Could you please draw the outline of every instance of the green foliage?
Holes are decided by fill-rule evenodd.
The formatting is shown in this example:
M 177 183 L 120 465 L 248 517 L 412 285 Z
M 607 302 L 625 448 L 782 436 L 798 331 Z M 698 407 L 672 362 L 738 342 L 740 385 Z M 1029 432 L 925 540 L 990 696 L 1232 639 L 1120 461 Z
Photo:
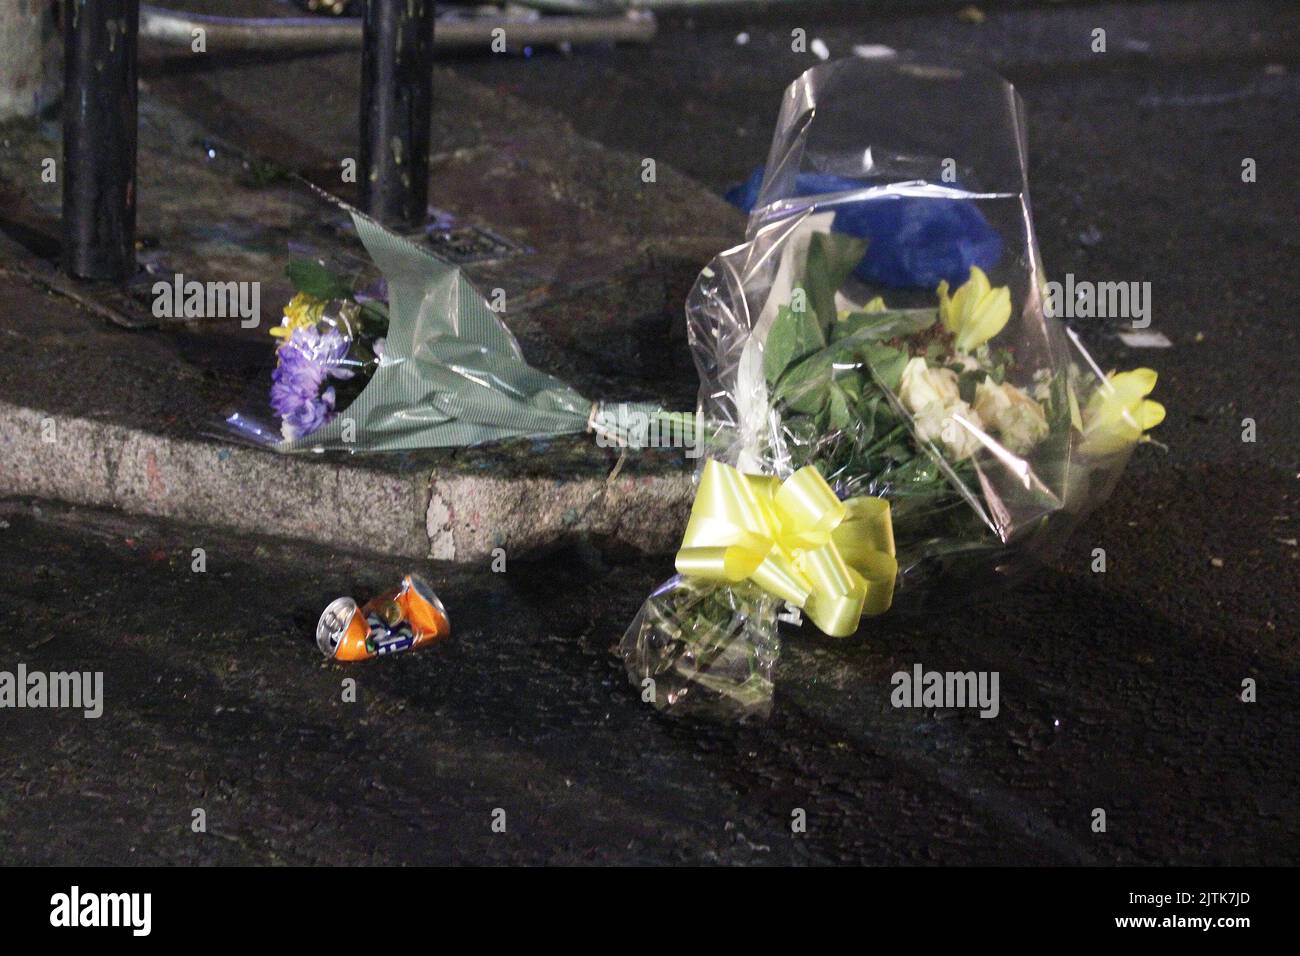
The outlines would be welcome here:
M 368 300 L 360 304 L 359 316 L 363 332 L 367 335 L 373 337 L 381 337 L 387 335 L 389 324 L 389 315 L 387 307 L 383 302 Z
M 781 306 L 769 332 L 764 348 L 764 374 L 770 386 L 775 386 L 791 367 L 827 346 L 836 324 L 835 294 L 865 253 L 867 245 L 866 241 L 836 233 L 816 233 L 810 239 L 803 281 L 795 287 L 803 290 L 806 300 L 806 308 L 797 311 L 790 306 Z
M 769 332 L 764 348 L 764 372 L 769 385 L 775 385 L 789 368 L 825 346 L 826 340 L 815 314 L 808 310 L 801 312 L 794 311 L 788 306 L 782 306 Z
M 935 309 L 912 309 L 880 312 L 854 312 L 833 324 L 830 339 L 835 343 L 850 338 L 862 341 L 882 341 L 894 338 L 904 338 L 923 331 L 935 323 L 937 314 Z
M 865 251 L 865 243 L 836 233 L 814 235 L 810 240 L 805 275 L 795 287 L 804 291 L 808 307 L 801 312 L 782 305 L 765 343 L 764 370 L 774 405 L 781 410 L 783 425 L 791 439 L 795 467 L 813 463 L 828 476 L 842 475 L 868 481 L 892 497 L 930 497 L 939 501 L 956 495 L 934 461 L 914 444 L 907 421 L 891 398 L 897 392 L 910 354 L 903 342 L 932 328 L 938 321 L 937 309 L 916 309 L 850 313 L 840 320 L 835 309 L 835 295 Z M 937 340 L 929 345 L 938 356 L 946 354 L 946 343 Z
M 836 321 L 835 295 L 864 256 L 867 248 L 867 241 L 837 233 L 815 233 L 810 240 L 806 261 L 804 287 L 807 293 L 809 306 L 820 322 L 825 335 Z
M 285 272 L 297 292 L 304 293 L 323 300 L 340 299 L 351 299 L 353 294 L 351 283 L 314 260 L 297 259 L 291 261 L 287 266 Z

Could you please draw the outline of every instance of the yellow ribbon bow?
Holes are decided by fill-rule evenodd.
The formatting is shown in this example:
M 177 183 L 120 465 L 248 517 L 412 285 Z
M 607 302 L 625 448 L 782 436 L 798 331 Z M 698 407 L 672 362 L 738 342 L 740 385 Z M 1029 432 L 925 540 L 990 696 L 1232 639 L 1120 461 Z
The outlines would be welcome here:
M 841 637 L 855 633 L 861 616 L 882 614 L 890 607 L 897 570 L 889 503 L 883 498 L 861 496 L 841 502 L 815 467 L 806 465 L 781 484 L 775 476 L 747 475 L 712 458 L 706 463 L 676 563 L 677 572 L 690 577 L 735 583 L 748 579 L 769 593 L 805 610 L 815 625 L 827 635 Z

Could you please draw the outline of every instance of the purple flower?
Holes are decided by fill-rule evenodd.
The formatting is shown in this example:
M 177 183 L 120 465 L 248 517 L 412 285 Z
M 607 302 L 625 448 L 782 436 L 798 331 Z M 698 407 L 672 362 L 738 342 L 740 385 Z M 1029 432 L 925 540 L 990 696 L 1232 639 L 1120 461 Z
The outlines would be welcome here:
M 297 328 L 289 339 L 278 350 L 278 364 L 273 373 L 270 399 L 273 410 L 282 420 L 281 430 L 286 439 L 293 440 L 310 434 L 332 419 L 335 409 L 335 393 L 332 387 L 322 388 L 328 378 L 349 379 L 355 374 L 346 364 L 349 340 L 332 327 L 322 332 L 313 327 Z

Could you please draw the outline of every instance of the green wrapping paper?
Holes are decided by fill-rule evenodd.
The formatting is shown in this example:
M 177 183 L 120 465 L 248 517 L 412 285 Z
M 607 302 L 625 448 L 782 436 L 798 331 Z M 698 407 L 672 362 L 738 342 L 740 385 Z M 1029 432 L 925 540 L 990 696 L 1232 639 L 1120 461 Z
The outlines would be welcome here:
M 514 336 L 457 267 L 356 211 L 349 209 L 355 228 L 370 257 L 388 281 L 389 325 L 383 356 L 361 393 L 331 420 L 305 437 L 276 443 L 276 450 L 288 452 L 339 450 L 375 452 L 472 445 L 501 439 L 594 432 L 622 445 L 639 437 L 628 433 L 626 421 L 668 416 L 659 406 L 625 402 L 620 409 L 589 400 L 558 379 L 527 364 Z M 676 423 L 689 426 L 690 415 L 674 415 Z

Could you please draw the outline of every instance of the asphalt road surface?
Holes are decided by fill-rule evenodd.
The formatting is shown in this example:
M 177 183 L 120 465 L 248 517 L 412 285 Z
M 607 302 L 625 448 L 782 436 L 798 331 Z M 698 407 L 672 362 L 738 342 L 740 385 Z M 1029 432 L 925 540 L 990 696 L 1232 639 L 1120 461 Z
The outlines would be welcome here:
M 454 634 L 442 645 L 355 666 L 323 662 L 312 637 L 325 602 L 344 593 L 363 598 L 397 582 L 404 567 L 394 562 L 42 504 L 10 501 L 3 513 L 0 591 L 6 669 L 103 672 L 102 717 L 64 710 L 7 710 L 0 766 L 0 859 L 9 863 L 398 863 L 475 862 L 1225 863 L 1294 862 L 1296 855 L 1296 677 L 1294 633 L 1283 622 L 1293 607 L 1269 587 L 1295 584 L 1295 569 L 1248 547 L 1223 549 L 1224 570 L 1201 561 L 1196 542 L 1173 545 L 1181 586 L 1169 588 L 1162 538 L 1198 520 L 1199 498 L 1159 484 L 1160 507 L 1115 507 L 1021 591 L 914 623 L 885 622 L 852 642 L 788 635 L 772 719 L 760 726 L 730 727 L 662 719 L 642 702 L 610 650 L 644 595 L 668 570 L 668 559 L 610 563 L 593 550 L 563 551 L 544 561 L 491 569 L 437 566 L 430 575 L 452 614 Z M 929 669 L 999 671 L 1000 714 L 986 721 L 972 711 L 892 709 L 890 675 L 919 662 Z M 1107 541 L 1114 562 L 1105 576 L 1089 572 L 1089 541 Z M 1239 700 L 1242 677 L 1258 681 L 1258 702 Z M 1283 485 L 1261 488 L 1274 508 L 1287 508 Z M 1096 807 L 1107 811 L 1107 832 L 1090 829 Z M 506 832 L 492 830 L 495 810 L 505 810 Z M 194 833 L 195 810 L 203 810 L 206 832 Z M 347 678 L 355 679 L 355 702 L 344 702 Z M 808 831 L 791 832 L 800 809 Z

